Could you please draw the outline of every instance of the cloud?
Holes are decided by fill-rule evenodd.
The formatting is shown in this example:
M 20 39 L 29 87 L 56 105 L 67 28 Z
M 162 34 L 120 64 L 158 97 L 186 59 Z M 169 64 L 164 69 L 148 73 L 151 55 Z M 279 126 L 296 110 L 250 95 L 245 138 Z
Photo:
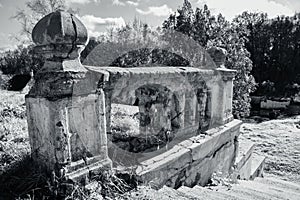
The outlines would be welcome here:
M 126 1 L 127 4 L 132 6 L 136 6 L 135 7 L 139 5 L 139 3 L 138 2 L 130 1 Z
M 161 17 L 169 16 L 170 14 L 174 12 L 174 11 L 165 4 L 164 5 L 157 7 L 149 7 L 148 10 L 145 11 L 138 8 L 136 8 L 136 11 L 141 14 L 144 15 L 150 15 L 150 14 Z
M 3 6 L 0 2 L 0 8 L 3 7 Z
M 221 0 L 198 0 L 197 2 L 197 6 L 201 7 L 205 4 L 207 4 L 210 9 L 216 14 L 217 13 L 222 13 L 226 18 L 230 20 L 234 18 L 236 15 L 240 14 L 245 11 L 256 12 L 263 12 L 267 13 L 270 18 L 275 17 L 279 15 L 293 15 L 294 11 L 287 6 L 289 5 L 284 5 L 280 3 L 276 2 L 272 0 L 253 0 L 249 1 L 241 0 L 225 0 L 227 1 Z
M 13 50 L 17 48 L 17 46 L 18 40 L 17 42 L 14 38 L 13 40 L 13 35 L 11 34 L 4 33 L 0 32 L 0 53 L 3 52 L 10 50 Z
M 78 4 L 87 4 L 93 2 L 98 3 L 96 2 L 100 2 L 100 0 L 66 0 L 67 4 L 75 3 Z
M 121 6 L 125 6 L 125 3 L 119 0 L 112 0 L 113 5 Z
M 125 26 L 125 21 L 122 17 L 114 18 L 106 18 L 96 17 L 93 15 L 85 15 L 81 17 L 79 17 L 88 29 L 90 36 L 92 36 L 96 37 L 102 34 L 103 33 L 96 31 L 97 27 L 102 26 L 120 27 Z

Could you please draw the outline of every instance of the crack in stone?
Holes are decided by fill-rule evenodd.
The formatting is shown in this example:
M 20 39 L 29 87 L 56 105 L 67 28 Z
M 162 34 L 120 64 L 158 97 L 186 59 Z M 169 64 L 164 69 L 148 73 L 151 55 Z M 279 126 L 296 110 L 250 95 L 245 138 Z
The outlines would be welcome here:
M 70 15 L 72 22 L 73 27 L 75 32 L 74 40 L 72 42 L 72 47 L 70 51 L 68 53 L 67 57 L 69 58 L 71 54 L 74 50 L 75 48 L 76 50 L 76 42 L 78 37 L 77 28 L 76 24 L 73 17 L 73 14 L 70 14 Z

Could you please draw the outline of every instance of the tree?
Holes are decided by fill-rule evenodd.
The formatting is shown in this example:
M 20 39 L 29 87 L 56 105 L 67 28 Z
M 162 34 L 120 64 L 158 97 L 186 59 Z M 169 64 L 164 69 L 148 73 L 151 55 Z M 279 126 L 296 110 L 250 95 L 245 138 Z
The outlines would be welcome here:
M 238 23 L 230 23 L 221 15 L 213 16 L 206 5 L 201 9 L 196 7 L 195 14 L 193 11 L 188 0 L 185 0 L 183 6 L 175 15 L 171 15 L 163 24 L 163 29 L 172 29 L 174 24 L 175 25 L 174 30 L 178 31 L 191 37 L 201 45 L 206 48 L 213 46 L 221 47 L 226 49 L 228 53 L 225 65 L 228 68 L 237 70 L 237 74 L 234 83 L 233 108 L 233 113 L 237 118 L 249 116 L 250 111 L 250 93 L 253 91 L 255 83 L 253 77 L 250 73 L 252 69 L 252 62 L 250 59 L 250 55 L 245 47 L 247 31 L 244 26 L 242 26 Z M 174 22 L 174 17 L 176 17 L 175 23 Z
M 175 14 L 171 14 L 168 18 L 168 19 L 163 22 L 162 28 L 165 29 L 174 30 L 176 25 L 176 16 Z
M 210 38 L 207 46 L 217 46 L 222 47 L 226 49 L 228 54 L 226 59 L 225 66 L 230 69 L 233 69 L 237 71 L 234 81 L 233 98 L 233 115 L 237 118 L 245 117 L 249 116 L 250 112 L 250 93 L 254 92 L 255 86 L 255 79 L 251 74 L 252 66 L 252 62 L 250 58 L 250 54 L 246 48 L 247 35 L 247 31 L 244 26 L 239 23 L 234 22 L 230 23 L 220 14 L 219 14 L 214 22 L 213 28 L 210 34 Z
M 248 31 L 246 45 L 247 50 L 251 53 L 251 59 L 253 62 L 253 68 L 252 73 L 255 74 L 255 78 L 258 83 L 263 82 L 265 78 L 269 71 L 269 67 L 268 64 L 270 60 L 270 53 L 269 51 L 271 43 L 270 42 L 270 30 L 268 26 L 268 21 L 267 14 L 261 13 L 251 13 L 245 12 L 238 16 L 234 20 L 235 23 L 239 23 L 241 27 L 242 25 Z
M 24 4 L 26 5 L 26 10 L 18 10 L 16 14 L 12 17 L 15 19 L 20 22 L 22 26 L 21 35 L 23 35 L 27 38 L 28 42 L 32 40 L 31 35 L 32 30 L 36 23 L 43 17 L 48 14 L 57 10 L 66 10 L 69 12 L 74 13 L 79 12 L 67 7 L 66 0 L 30 0 L 32 1 L 28 1 Z
M 42 57 L 38 57 L 34 56 L 30 53 L 31 47 L 32 46 L 26 47 L 19 46 L 16 50 L 12 51 L 8 51 L 4 53 L 4 56 L 0 58 L 0 69 L 3 73 L 4 74 L 12 75 L 17 74 L 28 74 L 32 71 L 35 72 L 42 66 L 44 61 Z
M 193 11 L 191 4 L 188 0 L 184 0 L 184 2 L 182 8 L 177 10 L 178 14 L 178 15 L 176 18 L 176 23 L 175 30 L 182 33 L 187 35 L 190 36 L 192 32 Z
M 269 19 L 266 14 L 260 13 L 251 13 L 245 12 L 242 14 L 235 18 L 233 22 L 241 24 L 247 30 L 246 39 L 247 37 L 246 46 L 247 50 L 250 52 L 253 63 L 253 68 L 252 73 L 259 85 L 258 89 L 253 95 L 282 96 L 289 95 L 286 90 L 289 85 L 298 84 L 300 71 L 299 67 L 300 59 L 300 27 L 299 29 L 300 21 L 299 14 L 295 14 L 293 17 L 279 16 L 273 19 Z M 264 82 L 273 82 L 274 84 L 275 92 L 265 94 Z
M 211 16 L 210 12 L 207 6 L 205 4 L 204 9 L 202 9 L 196 8 L 193 24 L 192 29 L 193 35 L 193 39 L 203 46 L 206 46 L 209 39 L 209 36 L 212 29 L 212 24 L 213 24 L 215 20 L 215 16 Z

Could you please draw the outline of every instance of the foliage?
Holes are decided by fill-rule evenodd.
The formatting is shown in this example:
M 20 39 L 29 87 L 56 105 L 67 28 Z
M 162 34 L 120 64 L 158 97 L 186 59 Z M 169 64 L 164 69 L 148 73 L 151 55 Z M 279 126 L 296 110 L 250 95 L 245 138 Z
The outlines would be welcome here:
M 31 51 L 31 46 L 27 47 L 25 47 L 19 46 L 19 48 L 13 51 L 9 51 L 5 52 L 3 57 L 0 58 L 0 69 L 3 73 L 4 74 L 11 74 L 9 75 L 16 74 L 29 74 L 31 70 L 35 72 L 43 65 L 44 61 L 42 57 L 32 55 L 30 51 Z
M 176 23 L 175 30 L 184 34 L 190 36 L 192 32 L 193 11 L 192 8 L 191 4 L 188 0 L 184 0 L 184 2 L 182 8 L 178 9 L 177 12 L 179 13 L 176 17 Z
M 33 28 L 39 19 L 50 13 L 59 9 L 67 9 L 66 2 L 65 0 L 32 0 L 25 3 L 26 9 L 17 11 L 17 13 L 12 17 L 21 23 L 22 27 L 21 34 L 19 35 L 25 36 L 25 40 L 20 38 L 17 38 L 21 43 L 30 44 L 29 46 L 23 45 L 18 46 L 16 50 L 12 50 L 4 52 L 0 59 L 0 70 L 5 74 L 11 74 L 9 75 L 18 74 L 27 74 L 31 71 L 35 72 L 44 64 L 44 59 L 40 56 L 35 56 L 31 53 L 32 47 L 32 42 L 31 33 Z
M 243 25 L 248 32 L 246 44 L 246 47 L 251 54 L 251 59 L 253 62 L 253 75 L 258 83 L 260 88 L 255 93 L 255 95 L 265 95 L 264 90 L 263 82 L 270 81 L 274 83 L 275 92 L 271 93 L 267 93 L 267 95 L 273 95 L 278 96 L 289 95 L 286 91 L 286 87 L 295 83 L 300 83 L 299 77 L 300 71 L 299 65 L 300 61 L 300 14 L 295 14 L 293 17 L 279 16 L 273 19 L 269 19 L 267 15 L 262 13 L 251 13 L 245 12 L 237 17 L 233 20 Z
M 20 24 L 22 25 L 21 35 L 25 36 L 27 40 L 32 41 L 31 38 L 31 34 L 32 30 L 35 25 L 41 18 L 50 13 L 60 9 L 62 10 L 66 10 L 69 12 L 74 13 L 79 12 L 67 7 L 66 0 L 30 0 L 25 3 L 26 7 L 26 9 L 20 10 L 18 10 L 16 14 L 12 17 L 21 23 Z
M 217 16 L 212 15 L 206 5 L 205 5 L 203 9 L 197 8 L 194 13 L 190 5 L 187 0 L 185 0 L 182 8 L 177 10 L 178 12 L 175 16 L 171 15 L 163 24 L 163 29 L 173 29 L 188 35 L 205 48 L 208 48 L 212 46 L 218 46 L 226 49 L 228 53 L 225 65 L 228 68 L 237 70 L 237 74 L 234 83 L 233 108 L 233 113 L 237 118 L 241 117 L 248 116 L 250 111 L 250 98 L 249 94 L 254 90 L 255 83 L 253 78 L 250 73 L 252 69 L 252 61 L 249 59 L 250 55 L 245 47 L 247 31 L 242 24 L 235 22 L 229 23 L 221 14 Z

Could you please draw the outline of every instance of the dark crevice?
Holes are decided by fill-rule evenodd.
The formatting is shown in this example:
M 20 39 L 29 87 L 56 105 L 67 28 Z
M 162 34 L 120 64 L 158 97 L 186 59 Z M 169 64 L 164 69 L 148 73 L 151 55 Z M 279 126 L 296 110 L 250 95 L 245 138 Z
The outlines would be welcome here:
M 231 143 L 231 141 L 229 141 L 223 144 L 217 149 L 213 152 L 212 157 L 214 158 L 219 151 L 223 148 L 227 146 L 227 145 Z
M 71 56 L 70 55 L 74 50 L 75 48 L 76 50 L 76 43 L 78 36 L 77 30 L 77 26 L 73 18 L 73 14 L 70 14 L 70 15 L 72 22 L 73 27 L 75 32 L 74 40 L 72 42 L 72 47 L 70 51 L 69 52 L 67 57 Z
M 194 162 L 199 162 L 199 163 L 204 161 L 206 159 L 214 158 L 219 151 L 223 148 L 227 146 L 227 145 L 231 143 L 231 141 L 229 141 L 223 144 L 219 147 L 213 151 L 209 153 L 204 157 L 200 160 L 192 160 L 192 164 Z

